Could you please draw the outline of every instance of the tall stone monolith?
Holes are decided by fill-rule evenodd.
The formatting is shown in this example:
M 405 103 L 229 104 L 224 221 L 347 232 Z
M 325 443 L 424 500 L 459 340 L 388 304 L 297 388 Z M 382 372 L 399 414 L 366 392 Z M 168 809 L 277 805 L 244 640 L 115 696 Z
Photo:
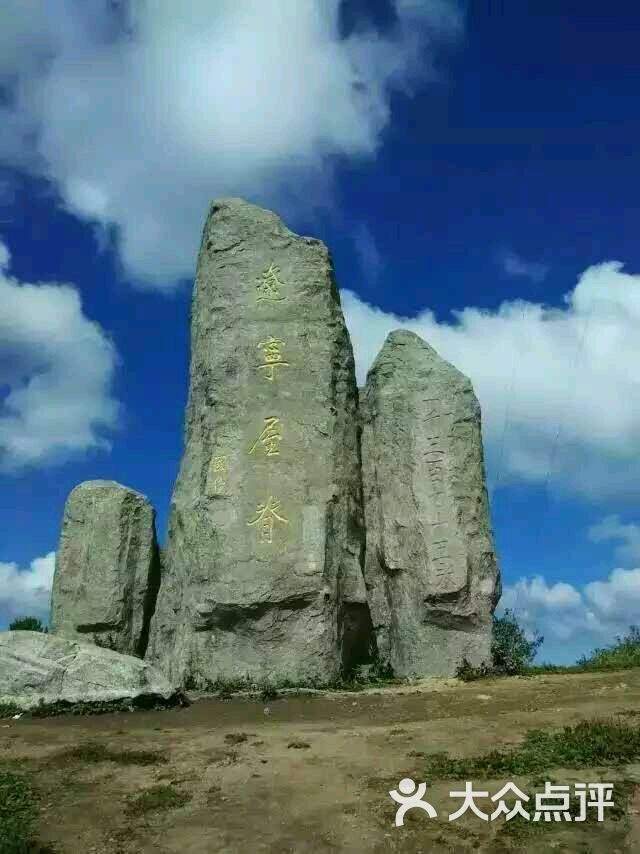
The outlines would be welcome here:
M 501 589 L 492 536 L 482 448 L 480 408 L 469 380 L 416 335 L 405 330 L 391 332 L 369 373 L 362 398 L 362 459 L 367 536 L 365 576 L 379 656 L 398 675 L 453 675 L 464 657 L 474 666 L 490 660 L 492 617 Z
M 66 502 L 59 547 L 56 556 L 51 613 L 51 631 L 68 637 L 91 641 L 125 654 L 143 656 L 147 646 L 149 626 L 160 579 L 159 557 L 155 531 L 155 511 L 145 496 L 116 482 L 96 480 L 84 482 L 72 490 Z
M 363 533 L 357 433 L 357 394 L 351 345 L 344 322 L 330 256 L 322 242 L 293 234 L 275 214 L 236 198 L 213 202 L 205 227 L 198 261 L 191 315 L 191 364 L 184 453 L 172 498 L 163 579 L 151 632 L 148 657 L 178 683 L 196 685 L 243 679 L 301 683 L 332 680 L 367 647 L 367 605 L 362 575 Z

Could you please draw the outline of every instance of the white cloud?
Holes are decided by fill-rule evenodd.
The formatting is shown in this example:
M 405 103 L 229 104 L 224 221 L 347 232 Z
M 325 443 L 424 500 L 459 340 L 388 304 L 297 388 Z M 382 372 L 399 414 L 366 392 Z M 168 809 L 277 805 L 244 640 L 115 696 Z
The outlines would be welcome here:
M 393 0 L 397 25 L 384 36 L 363 24 L 346 38 L 340 38 L 340 0 L 217 0 L 188 0 L 187 5 L 169 0 L 130 0 L 117 6 L 100 0 L 58 0 L 55 15 L 45 0 L 5 0 L 0 9 L 0 82 L 11 88 L 10 104 L 1 110 L 0 160 L 51 178 L 68 210 L 104 226 L 118 226 L 120 255 L 128 274 L 159 286 L 171 286 L 181 276 L 191 276 L 208 201 L 214 196 L 233 194 L 276 205 L 285 213 L 293 204 L 309 212 L 330 181 L 330 157 L 374 155 L 390 117 L 391 92 L 409 90 L 419 80 L 436 78 L 435 59 L 438 46 L 461 33 L 461 17 L 454 0 Z M 113 13 L 121 10 L 120 28 Z
M 100 432 L 116 426 L 119 405 L 109 394 L 116 360 L 116 350 L 99 325 L 89 320 L 83 313 L 78 292 L 71 285 L 21 283 L 8 275 L 9 251 L 0 241 L 0 471 L 17 470 L 24 466 L 58 462 L 72 455 L 93 449 L 111 447 Z
M 342 292 L 343 303 L 354 346 L 358 376 L 361 383 L 390 330 L 403 327 L 419 334 L 449 361 L 471 378 L 482 406 L 484 435 L 491 482 L 525 481 L 551 484 L 590 497 L 637 495 L 640 476 L 640 375 L 635 367 L 640 363 L 640 276 L 625 274 L 620 263 L 610 262 L 588 268 L 580 277 L 576 288 L 565 297 L 565 307 L 551 308 L 529 301 L 506 302 L 494 311 L 470 307 L 456 313 L 454 323 L 439 322 L 427 309 L 414 318 L 398 317 L 366 304 L 350 291 Z
M 502 270 L 506 275 L 516 277 L 529 279 L 535 283 L 540 283 L 545 279 L 550 269 L 544 264 L 537 262 L 527 261 L 511 250 L 499 253 L 498 260 Z
M 621 544 L 617 546 L 614 552 L 616 559 L 622 564 L 640 565 L 640 526 L 635 524 L 623 524 L 618 516 L 612 515 L 605 518 L 600 522 L 590 528 L 588 534 L 592 542 L 599 543 L 614 540 L 622 540 Z
M 640 569 L 627 570 L 618 568 L 613 570 L 605 581 L 592 582 L 579 589 L 567 583 L 548 584 L 542 576 L 520 579 L 516 584 L 505 587 L 499 609 L 510 609 L 515 612 L 521 624 L 531 634 L 537 630 L 546 638 L 539 656 L 543 661 L 563 656 L 563 645 L 569 645 L 586 653 L 598 646 L 606 646 L 614 642 L 617 637 L 626 634 L 630 626 L 639 622 L 640 604 Z
M 24 616 L 34 616 L 46 621 L 49 615 L 50 597 L 55 565 L 55 552 L 51 552 L 45 556 L 34 559 L 28 568 L 21 568 L 15 563 L 0 563 L 0 628 L 7 628 L 14 619 Z

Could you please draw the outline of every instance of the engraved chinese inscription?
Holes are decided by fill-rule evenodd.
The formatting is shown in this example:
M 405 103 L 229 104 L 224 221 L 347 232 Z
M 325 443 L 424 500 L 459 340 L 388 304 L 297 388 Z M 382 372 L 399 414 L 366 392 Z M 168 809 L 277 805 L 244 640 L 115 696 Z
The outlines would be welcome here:
M 281 515 L 281 501 L 273 496 L 269 496 L 268 502 L 258 505 L 256 518 L 246 524 L 249 526 L 258 526 L 259 538 L 261 543 L 270 545 L 273 541 L 273 534 L 276 523 L 288 524 L 289 520 Z
M 272 263 L 269 267 L 257 280 L 257 301 L 281 301 L 287 298 L 281 292 L 282 288 L 286 284 L 280 280 L 280 268 L 276 265 Z
M 264 450 L 267 457 L 275 456 L 279 456 L 279 447 L 282 440 L 282 424 L 278 417 L 272 416 L 264 419 L 264 428 L 249 451 L 249 454 L 253 454 L 261 445 Z
M 217 454 L 212 457 L 209 469 L 208 476 L 208 491 L 215 493 L 222 493 L 226 492 L 228 485 L 229 468 L 226 455 Z
M 272 382 L 276 376 L 276 368 L 286 367 L 290 364 L 283 359 L 282 348 L 286 345 L 283 340 L 270 336 L 264 341 L 257 344 L 263 351 L 264 362 L 258 366 L 258 370 L 263 371 L 265 379 Z

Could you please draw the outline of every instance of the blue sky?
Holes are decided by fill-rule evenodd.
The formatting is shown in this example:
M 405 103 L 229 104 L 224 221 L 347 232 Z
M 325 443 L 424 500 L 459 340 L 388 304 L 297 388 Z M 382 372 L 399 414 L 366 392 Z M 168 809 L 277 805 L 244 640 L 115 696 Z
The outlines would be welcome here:
M 189 298 L 198 244 L 209 199 L 235 194 L 276 209 L 293 230 L 325 239 L 334 257 L 361 381 L 388 331 L 401 325 L 415 330 L 472 378 L 481 403 L 494 526 L 505 589 L 504 601 L 546 636 L 541 658 L 568 662 L 640 621 L 640 264 L 639 71 L 640 11 L 634 2 L 485 2 L 465 5 L 446 0 L 298 0 L 156 3 L 64 0 L 4 0 L 0 16 L 0 628 L 25 610 L 44 615 L 65 498 L 82 479 L 112 478 L 146 493 L 157 509 L 159 535 L 164 539 L 169 498 L 181 451 L 183 410 L 187 394 Z

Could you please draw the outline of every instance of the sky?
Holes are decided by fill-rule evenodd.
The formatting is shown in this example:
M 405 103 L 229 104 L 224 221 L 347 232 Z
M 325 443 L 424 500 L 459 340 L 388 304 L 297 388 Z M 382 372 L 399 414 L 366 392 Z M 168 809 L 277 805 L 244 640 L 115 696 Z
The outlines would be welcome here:
M 197 249 L 210 200 L 237 195 L 277 211 L 293 231 L 324 239 L 332 251 L 361 384 L 389 330 L 413 329 L 471 379 L 480 400 L 493 525 L 504 587 L 501 608 L 513 608 L 528 631 L 545 635 L 538 659 L 566 663 L 612 641 L 640 619 L 640 167 L 637 147 L 640 136 L 640 9 L 635 2 L 394 0 L 183 0 L 4 0 L 0 11 L 0 630 L 25 612 L 45 618 L 64 503 L 72 487 L 86 479 L 113 479 L 145 493 L 155 506 L 161 542 L 181 452 L 189 357 L 188 316 Z

